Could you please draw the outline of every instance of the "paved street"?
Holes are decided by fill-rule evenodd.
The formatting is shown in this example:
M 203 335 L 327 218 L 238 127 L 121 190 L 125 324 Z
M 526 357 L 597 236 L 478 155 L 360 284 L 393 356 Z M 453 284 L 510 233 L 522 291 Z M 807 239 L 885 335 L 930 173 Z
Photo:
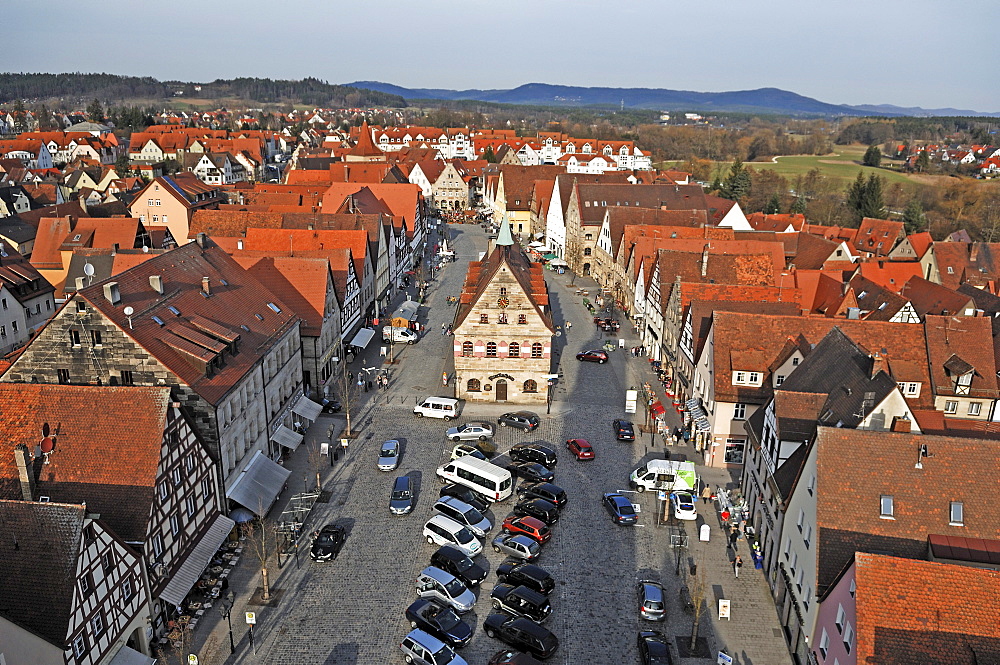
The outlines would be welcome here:
M 496 440 L 501 454 L 520 441 L 544 442 L 560 453 L 555 482 L 566 490 L 569 502 L 538 562 L 559 581 L 552 598 L 553 612 L 546 625 L 561 641 L 551 664 L 611 664 L 636 662 L 636 630 L 654 628 L 686 644 L 693 618 L 681 608 L 679 590 L 691 557 L 706 581 L 708 607 L 699 630 L 712 654 L 724 646 L 739 664 L 766 665 L 790 663 L 764 580 L 748 558 L 738 582 L 734 576 L 713 506 L 699 503 L 702 519 L 682 525 L 692 541 L 677 578 L 669 536 L 672 528 L 656 519 L 662 510 L 653 494 L 629 494 L 641 508 L 639 527 L 615 527 L 598 502 L 603 491 L 628 490 L 628 474 L 643 460 L 663 455 L 664 442 L 645 433 L 633 444 L 615 442 L 610 420 L 623 415 L 624 390 L 651 378 L 646 361 L 616 350 L 606 365 L 576 362 L 573 354 L 603 343 L 568 276 L 548 274 L 556 323 L 572 320 L 571 333 L 555 341 L 563 361 L 550 416 L 541 411 L 542 426 L 528 435 L 502 428 Z M 450 323 L 455 311 L 444 299 L 459 293 L 467 264 L 486 248 L 486 237 L 478 226 L 448 226 L 459 260 L 447 265 L 430 288 L 428 307 L 420 309 L 427 332 L 417 345 L 399 348 L 388 392 L 361 394 L 367 401 L 353 421 L 360 433 L 345 458 L 324 469 L 324 489 L 332 493 L 329 503 L 317 503 L 306 529 L 333 522 L 349 527 L 348 541 L 337 561 L 313 564 L 305 554 L 271 574 L 271 586 L 284 592 L 276 607 L 251 607 L 246 604 L 260 577 L 251 557 L 245 556 L 232 585 L 239 594 L 233 617 L 239 663 L 310 664 L 403 663 L 398 641 L 410 630 L 402 612 L 415 598 L 414 581 L 434 550 L 420 535 L 440 486 L 434 470 L 448 458 L 452 445 L 443 435 L 448 423 L 412 416 L 412 405 L 423 396 L 452 393 L 441 386 L 441 372 L 450 372 L 452 337 L 440 335 L 441 322 Z M 392 437 L 404 443 L 399 473 L 413 475 L 418 491 L 417 507 L 410 516 L 390 516 L 387 506 L 394 473 L 378 472 L 374 463 L 380 443 Z M 502 559 L 488 545 L 479 559 L 491 571 L 474 610 L 463 617 L 474 627 L 474 639 L 461 653 L 471 664 L 484 663 L 503 645 L 482 632 L 495 570 Z M 658 579 L 666 585 L 669 617 L 665 624 L 639 623 L 634 586 L 639 579 Z M 204 623 L 194 638 L 202 663 L 222 663 L 230 652 L 225 626 L 217 614 L 206 618 L 217 625 L 209 636 Z M 564 448 L 565 439 L 584 437 L 595 446 L 597 460 L 578 463 Z M 490 419 L 517 406 L 468 404 L 462 419 Z M 307 462 L 304 448 L 289 459 L 291 491 L 300 491 Z M 256 656 L 248 648 L 242 611 L 258 611 Z M 309 430 L 307 441 L 325 440 L 331 422 L 338 431 L 344 419 L 325 416 Z M 718 622 L 716 596 L 733 600 L 733 620 Z M 492 507 L 491 522 L 503 520 L 517 496 Z M 714 485 L 731 482 L 724 471 L 702 469 Z M 712 526 L 712 541 L 698 542 L 696 529 L 704 521 Z M 375 342 L 355 367 L 379 363 Z M 691 448 L 670 446 L 671 457 L 694 459 Z M 682 659 L 681 663 L 705 663 L 698 659 Z M 636 343 L 627 334 L 626 347 Z

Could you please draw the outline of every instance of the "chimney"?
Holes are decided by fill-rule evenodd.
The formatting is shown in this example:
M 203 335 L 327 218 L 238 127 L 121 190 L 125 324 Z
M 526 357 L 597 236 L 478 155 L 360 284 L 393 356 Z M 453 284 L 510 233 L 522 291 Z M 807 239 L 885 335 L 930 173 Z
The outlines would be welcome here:
M 237 239 L 237 249 L 242 251 L 244 247 L 243 243 L 243 239 Z
M 117 282 L 109 282 L 104 285 L 104 294 L 106 299 L 113 305 L 119 304 L 121 300 L 120 294 Z
M 704 277 L 707 275 L 707 269 L 709 254 L 710 245 L 706 244 L 704 248 L 703 253 L 701 265 L 701 276 Z
M 26 445 L 22 444 L 17 444 L 14 449 L 15 462 L 17 466 L 23 501 L 33 501 L 35 486 L 34 471 L 32 467 L 32 457 Z
M 150 285 L 159 295 L 163 295 L 165 291 L 165 288 L 163 280 L 162 275 L 149 275 L 149 281 Z
M 196 237 L 196 241 L 199 246 L 203 249 L 207 248 L 207 243 L 208 239 L 207 234 L 203 233 L 198 233 Z
M 912 422 L 908 419 L 898 416 L 894 416 L 891 425 L 891 431 L 894 432 L 907 433 L 911 432 L 911 428 Z
M 202 287 L 203 291 L 206 296 L 211 296 L 210 277 L 203 277 L 202 282 Z
M 972 242 L 970 248 L 970 262 L 977 262 L 978 256 L 980 249 L 980 243 L 976 242 Z
M 75 278 L 76 284 L 76 288 L 78 291 L 84 289 L 82 288 L 86 288 L 84 283 L 85 279 L 84 277 L 77 277 Z

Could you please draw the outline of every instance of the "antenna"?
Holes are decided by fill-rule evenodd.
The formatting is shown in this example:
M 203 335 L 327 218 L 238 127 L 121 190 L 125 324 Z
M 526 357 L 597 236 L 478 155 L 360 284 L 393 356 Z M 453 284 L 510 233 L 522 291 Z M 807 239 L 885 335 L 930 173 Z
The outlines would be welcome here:
M 126 306 L 123 311 L 123 312 L 128 319 L 129 323 L 130 329 L 132 329 L 132 321 L 131 317 L 134 312 L 134 308 L 130 306 Z

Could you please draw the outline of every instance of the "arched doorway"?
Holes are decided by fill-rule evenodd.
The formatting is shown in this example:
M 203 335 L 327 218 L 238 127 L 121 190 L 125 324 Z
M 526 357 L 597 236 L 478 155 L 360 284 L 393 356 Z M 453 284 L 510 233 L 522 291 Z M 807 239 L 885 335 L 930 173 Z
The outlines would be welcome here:
M 591 271 L 591 264 L 589 263 L 584 263 L 583 266 L 583 275 L 590 275 Z
M 495 383 L 495 397 L 496 401 L 507 401 L 507 391 L 508 385 L 506 379 L 498 379 Z

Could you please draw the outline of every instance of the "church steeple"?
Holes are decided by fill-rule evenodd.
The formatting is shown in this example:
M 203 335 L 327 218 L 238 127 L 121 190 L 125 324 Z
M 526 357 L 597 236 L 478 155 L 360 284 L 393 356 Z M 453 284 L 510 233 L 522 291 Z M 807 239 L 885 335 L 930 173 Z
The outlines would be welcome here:
M 511 230 L 509 220 L 505 212 L 503 213 L 497 237 L 495 241 L 495 246 L 510 246 L 514 245 L 514 241 Z

